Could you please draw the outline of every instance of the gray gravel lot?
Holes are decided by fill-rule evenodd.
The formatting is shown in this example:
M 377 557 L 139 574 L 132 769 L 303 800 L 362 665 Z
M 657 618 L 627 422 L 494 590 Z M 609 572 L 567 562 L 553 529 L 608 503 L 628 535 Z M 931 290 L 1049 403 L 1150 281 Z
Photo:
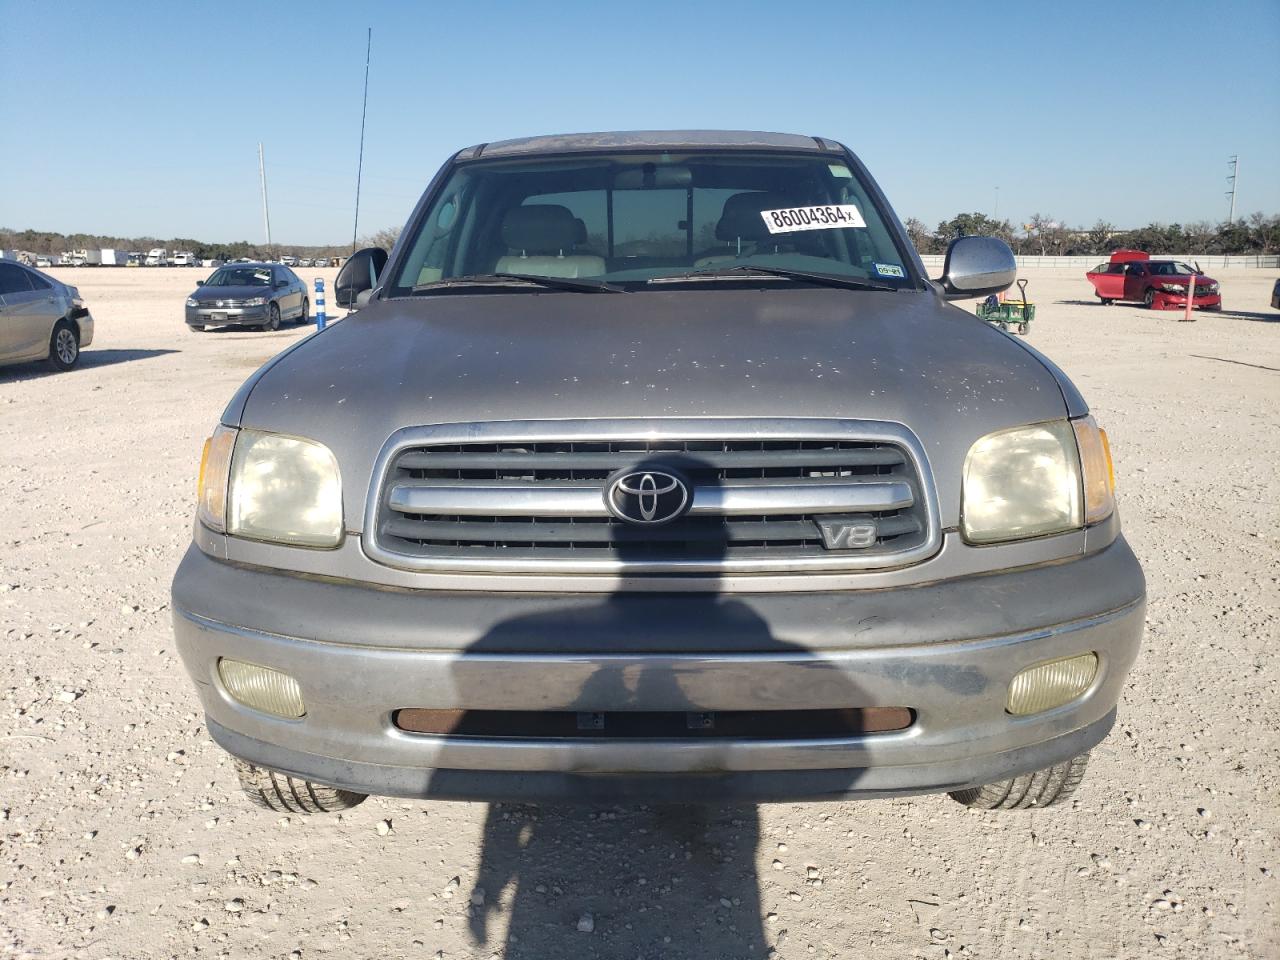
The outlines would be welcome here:
M 181 306 L 196 270 L 63 270 L 89 300 L 99 331 L 79 370 L 55 375 L 38 364 L 0 369 L 0 885 L 0 957 L 226 957 L 691 958 L 785 957 L 986 958 L 1280 957 L 1280 692 L 1277 688 L 1280 532 L 1280 312 L 1269 309 L 1270 272 L 1221 272 L 1227 311 L 1189 324 L 1133 306 L 1099 307 L 1082 275 L 1029 272 L 1039 314 L 1028 338 L 1072 375 L 1112 437 L 1126 534 L 1145 565 L 1150 595 L 1148 634 L 1113 733 L 1097 750 L 1087 779 L 1068 808 L 997 815 L 967 811 L 944 797 L 838 804 L 782 804 L 751 808 L 541 808 L 373 799 L 344 816 L 316 820 L 267 815 L 241 798 L 228 760 L 205 736 L 195 694 L 172 647 L 168 583 L 188 538 L 200 444 L 241 379 L 306 331 L 188 333 Z

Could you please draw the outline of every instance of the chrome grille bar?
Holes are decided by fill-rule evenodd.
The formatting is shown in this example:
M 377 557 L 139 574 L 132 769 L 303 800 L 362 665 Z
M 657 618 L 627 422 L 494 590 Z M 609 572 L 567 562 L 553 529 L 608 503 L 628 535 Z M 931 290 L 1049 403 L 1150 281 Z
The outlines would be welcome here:
M 393 511 L 413 515 L 591 517 L 609 517 L 599 483 L 579 484 L 474 482 L 454 484 L 409 481 L 392 486 L 387 503 Z M 689 512 L 693 516 L 818 514 L 896 510 L 911 506 L 913 499 L 910 486 L 903 482 L 858 482 L 758 483 L 695 487 Z

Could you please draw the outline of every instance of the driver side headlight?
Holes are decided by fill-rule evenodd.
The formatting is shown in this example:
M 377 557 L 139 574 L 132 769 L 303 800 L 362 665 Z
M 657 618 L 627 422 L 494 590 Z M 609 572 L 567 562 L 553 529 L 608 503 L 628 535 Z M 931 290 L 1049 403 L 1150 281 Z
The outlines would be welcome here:
M 336 459 L 326 446 L 309 440 L 252 430 L 219 426 L 206 444 L 199 485 L 199 517 L 205 525 L 217 531 L 244 538 L 315 548 L 331 548 L 340 545 L 344 531 L 340 474 Z
M 965 461 L 962 492 L 962 532 L 966 542 L 982 544 L 1016 540 L 1065 532 L 1104 520 L 1114 511 L 1114 477 L 1109 446 L 1105 433 L 1090 416 L 1074 420 L 1051 421 L 999 431 L 980 438 L 970 449 Z

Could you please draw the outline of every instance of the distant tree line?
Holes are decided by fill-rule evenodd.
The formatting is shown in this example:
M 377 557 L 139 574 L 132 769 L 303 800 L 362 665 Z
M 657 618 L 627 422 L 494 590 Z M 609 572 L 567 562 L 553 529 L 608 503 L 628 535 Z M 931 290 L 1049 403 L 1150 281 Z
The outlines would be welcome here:
M 312 246 L 288 244 L 267 245 L 245 241 L 226 243 L 213 243 L 192 238 L 121 237 L 75 233 L 69 235 L 50 231 L 0 229 L 0 249 L 16 249 L 40 255 L 60 254 L 78 249 L 120 249 L 145 253 L 152 248 L 160 247 L 170 251 L 187 251 L 202 259 L 230 260 L 239 258 L 266 259 L 289 255 L 308 258 L 346 256 L 351 252 L 348 244 Z
M 1152 223 L 1136 229 L 1121 229 L 1101 219 L 1090 228 L 1072 228 L 1039 213 L 1017 228 L 1008 220 L 996 220 L 981 213 L 964 213 L 941 223 L 932 231 L 918 219 L 909 219 L 905 225 L 913 243 L 920 254 L 943 254 L 951 240 L 960 235 L 995 236 L 1005 240 L 1016 253 L 1023 255 L 1107 255 L 1118 249 L 1136 249 L 1152 253 L 1265 255 L 1280 253 L 1280 215 L 1253 214 L 1245 218 L 1215 225 L 1205 221 L 1183 224 Z
M 920 254 L 943 254 L 951 240 L 960 235 L 1001 237 L 1019 254 L 1027 255 L 1106 255 L 1117 249 L 1137 249 L 1154 253 L 1266 255 L 1280 253 L 1280 215 L 1253 214 L 1238 220 L 1215 225 L 1205 221 L 1182 224 L 1151 223 L 1136 229 L 1121 229 L 1101 219 L 1089 228 L 1070 227 L 1037 212 L 1028 223 L 1017 225 L 976 212 L 960 214 L 939 224 L 933 231 L 915 217 L 904 224 L 912 241 Z M 346 244 L 313 246 L 282 244 L 267 245 L 247 242 L 211 243 L 191 238 L 120 237 L 0 228 L 0 249 L 17 249 L 37 254 L 57 254 L 76 249 L 111 248 L 145 252 L 154 247 L 191 252 L 201 259 L 274 258 L 284 254 L 307 258 L 345 256 L 351 252 Z M 358 246 L 393 247 L 401 228 L 389 227 L 359 239 Z

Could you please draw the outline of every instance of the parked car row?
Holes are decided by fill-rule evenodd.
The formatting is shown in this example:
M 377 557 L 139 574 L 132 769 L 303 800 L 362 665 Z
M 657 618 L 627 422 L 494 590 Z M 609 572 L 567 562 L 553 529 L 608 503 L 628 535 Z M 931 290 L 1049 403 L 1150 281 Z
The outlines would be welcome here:
M 202 258 L 189 251 L 170 251 L 164 248 L 153 248 L 146 253 L 115 248 L 97 248 L 66 251 L 60 254 L 36 254 L 25 251 L 13 250 L 0 250 L 0 259 L 8 259 L 41 269 L 63 266 L 80 267 L 90 266 L 165 267 L 217 267 L 228 261 L 218 258 Z M 291 255 L 284 255 L 272 260 L 260 261 L 245 257 L 230 262 L 272 262 L 294 267 L 319 268 L 340 267 L 346 258 L 340 257 L 297 258 Z

